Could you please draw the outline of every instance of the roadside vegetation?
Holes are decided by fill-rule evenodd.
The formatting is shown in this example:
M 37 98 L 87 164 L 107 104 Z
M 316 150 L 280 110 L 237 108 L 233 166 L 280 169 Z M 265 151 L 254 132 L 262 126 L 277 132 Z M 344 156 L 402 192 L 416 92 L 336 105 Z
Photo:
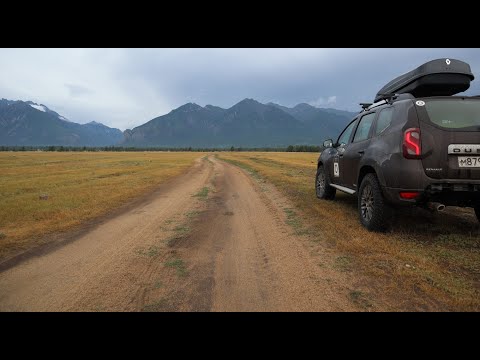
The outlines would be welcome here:
M 90 220 L 103 215 L 139 196 L 150 191 L 163 182 L 186 171 L 196 159 L 205 155 L 192 152 L 138 152 L 130 153 L 100 152 L 96 153 L 84 152 L 0 152 L 0 260 L 13 254 L 48 241 L 48 236 L 78 227 Z
M 2 146 L 0 148 L 0 152 L 15 152 L 32 151 L 55 152 L 130 152 L 161 151 L 184 152 L 203 152 L 248 151 L 275 152 L 318 152 L 321 150 L 321 146 L 307 145 L 290 145 L 286 147 L 258 147 L 254 148 L 242 147 L 223 147 L 215 148 L 173 147 L 134 147 L 112 146 L 89 147 L 85 146 Z
M 377 298 L 391 310 L 432 311 L 480 311 L 480 230 L 472 209 L 449 208 L 443 213 L 434 214 L 422 209 L 410 209 L 397 212 L 388 233 L 371 233 L 362 227 L 358 219 L 356 198 L 339 192 L 335 201 L 320 201 L 315 197 L 314 183 L 318 154 L 309 153 L 219 153 L 218 157 L 243 168 L 255 175 L 271 182 L 294 203 L 297 209 L 286 209 L 287 221 L 291 222 L 294 231 L 305 233 L 313 246 L 323 247 L 335 257 L 335 270 L 361 274 L 364 288 L 369 292 L 352 293 L 353 301 L 371 304 Z

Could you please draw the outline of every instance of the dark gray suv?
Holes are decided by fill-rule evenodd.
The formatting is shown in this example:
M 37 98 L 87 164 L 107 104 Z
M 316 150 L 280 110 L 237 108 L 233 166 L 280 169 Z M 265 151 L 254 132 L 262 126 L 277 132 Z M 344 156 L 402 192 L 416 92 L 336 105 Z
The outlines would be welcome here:
M 391 211 L 395 206 L 412 205 L 426 207 L 434 211 L 441 211 L 447 206 L 474 207 L 477 218 L 480 218 L 480 97 L 452 96 L 467 89 L 474 78 L 467 63 L 451 59 L 438 59 L 425 64 L 411 72 L 401 76 L 388 84 L 378 93 L 373 104 L 362 104 L 363 109 L 344 130 L 336 141 L 328 140 L 324 142 L 324 148 L 318 160 L 318 167 L 315 184 L 317 198 L 333 200 L 337 190 L 350 194 L 358 195 L 358 209 L 361 222 L 368 230 L 380 231 L 386 228 Z

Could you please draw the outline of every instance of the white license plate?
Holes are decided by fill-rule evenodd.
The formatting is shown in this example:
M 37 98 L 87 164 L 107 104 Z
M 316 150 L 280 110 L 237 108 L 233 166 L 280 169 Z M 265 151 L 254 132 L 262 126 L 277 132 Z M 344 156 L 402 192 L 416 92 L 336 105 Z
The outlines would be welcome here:
M 480 157 L 476 156 L 459 156 L 458 159 L 459 168 L 460 167 L 466 168 L 464 167 L 471 168 L 480 168 Z

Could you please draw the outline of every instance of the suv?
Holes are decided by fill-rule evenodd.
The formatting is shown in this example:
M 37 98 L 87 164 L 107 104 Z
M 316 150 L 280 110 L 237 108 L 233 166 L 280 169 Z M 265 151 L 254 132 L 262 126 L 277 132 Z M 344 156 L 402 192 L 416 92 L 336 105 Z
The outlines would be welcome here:
M 358 193 L 358 210 L 361 223 L 368 229 L 374 231 L 385 231 L 392 208 L 396 206 L 422 206 L 438 212 L 449 206 L 474 207 L 476 216 L 480 220 L 480 97 L 452 96 L 467 89 L 473 77 L 467 64 L 457 60 L 439 59 L 427 63 L 387 84 L 377 95 L 374 104 L 362 104 L 364 109 L 348 124 L 334 144 L 332 140 L 326 140 L 323 145 L 325 149 L 319 157 L 315 184 L 317 198 L 333 200 L 337 190 L 353 195 Z

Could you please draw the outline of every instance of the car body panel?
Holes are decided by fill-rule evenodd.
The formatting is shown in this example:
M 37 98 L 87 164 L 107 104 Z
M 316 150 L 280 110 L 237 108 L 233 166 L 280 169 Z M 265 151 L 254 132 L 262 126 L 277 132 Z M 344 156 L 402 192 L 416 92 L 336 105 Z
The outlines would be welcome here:
M 325 149 L 317 160 L 324 165 L 328 172 L 331 183 L 356 191 L 360 186 L 361 176 L 366 172 L 375 171 L 387 202 L 399 205 L 419 204 L 434 199 L 445 201 L 446 205 L 451 204 L 462 206 L 470 206 L 474 203 L 480 203 L 480 168 L 458 168 L 458 155 L 448 154 L 449 144 L 480 144 L 480 132 L 474 131 L 445 130 L 431 124 L 425 116 L 424 109 L 417 105 L 417 98 L 401 100 L 379 106 L 359 114 L 352 120 L 357 122 L 347 145 L 338 147 L 338 139 L 332 148 Z M 422 156 L 418 159 L 406 159 L 403 154 L 403 134 L 409 128 L 419 128 L 421 132 Z M 360 117 L 373 112 L 377 114 L 370 130 L 370 139 L 359 142 L 351 143 L 359 124 Z M 380 111 L 389 107 L 395 108 L 390 125 L 378 135 L 373 134 Z M 400 191 L 421 191 L 421 196 L 414 200 L 401 199 L 399 195 Z M 335 170 L 336 162 L 339 166 L 337 177 Z M 450 99 L 454 97 L 434 97 Z M 479 101 L 480 98 L 470 98 Z

